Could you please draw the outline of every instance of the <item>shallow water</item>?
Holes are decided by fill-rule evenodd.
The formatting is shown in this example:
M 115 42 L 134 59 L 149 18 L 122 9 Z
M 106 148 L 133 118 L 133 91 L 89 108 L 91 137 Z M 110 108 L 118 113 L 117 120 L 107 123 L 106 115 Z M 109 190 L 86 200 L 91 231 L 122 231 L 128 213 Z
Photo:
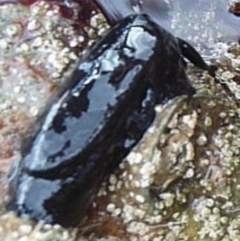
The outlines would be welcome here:
M 196 1 L 182 0 L 175 3 L 171 12 L 172 20 L 171 28 L 175 34 L 183 38 L 200 42 L 205 42 L 206 44 L 210 44 L 219 41 L 227 41 L 231 40 L 234 41 L 239 40 L 240 36 L 240 18 L 234 15 L 228 11 L 229 5 L 227 0 L 203 1 Z
M 219 40 L 224 41 L 232 40 L 237 41 L 240 37 L 240 18 L 234 15 L 228 11 L 230 5 L 228 0 L 197 1 L 187 0 L 180 0 L 176 1 L 170 0 L 154 0 L 150 1 L 128 0 L 124 0 L 120 3 L 116 1 L 106 0 L 95 0 L 102 8 L 111 22 L 115 22 L 127 15 L 137 13 L 147 13 L 158 23 L 175 34 L 180 37 L 194 42 L 210 44 Z

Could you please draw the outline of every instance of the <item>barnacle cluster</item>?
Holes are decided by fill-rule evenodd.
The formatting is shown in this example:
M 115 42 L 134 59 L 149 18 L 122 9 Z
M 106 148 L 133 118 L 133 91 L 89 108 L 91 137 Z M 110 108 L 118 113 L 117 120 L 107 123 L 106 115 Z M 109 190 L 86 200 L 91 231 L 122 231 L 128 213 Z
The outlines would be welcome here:
M 190 100 L 179 98 L 175 99 L 167 105 L 161 108 L 153 126 L 149 129 L 140 143 L 125 159 L 116 173 L 110 177 L 105 189 L 99 195 L 108 195 L 109 201 L 106 210 L 116 221 L 121 221 L 127 234 L 126 240 L 230 240 L 237 237 L 240 223 L 238 219 L 239 201 L 237 176 L 239 172 L 239 149 L 240 139 L 239 108 L 233 99 L 229 98 L 222 86 L 206 75 L 196 77 L 195 71 L 192 81 L 195 81 L 199 93 Z
M 17 153 L 13 151 L 18 149 L 20 137 L 26 133 L 29 126 L 42 111 L 49 98 L 63 82 L 67 78 L 79 57 L 82 55 L 87 44 L 91 44 L 107 26 L 105 20 L 96 11 L 93 15 L 89 25 L 82 27 L 82 31 L 73 27 L 75 20 L 63 18 L 59 13 L 59 6 L 42 1 L 40 1 L 29 8 L 18 4 L 8 4 L 0 6 L 0 74 L 0 109 L 1 113 L 0 122 L 0 158 L 10 158 Z M 100 26 L 101 31 L 95 27 Z

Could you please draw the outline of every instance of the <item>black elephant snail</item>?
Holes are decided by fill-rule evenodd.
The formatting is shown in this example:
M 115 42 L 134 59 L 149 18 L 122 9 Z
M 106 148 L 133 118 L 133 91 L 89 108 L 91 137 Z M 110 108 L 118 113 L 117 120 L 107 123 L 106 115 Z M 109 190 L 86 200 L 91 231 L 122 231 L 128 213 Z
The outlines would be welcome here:
M 10 186 L 11 200 L 9 204 L 9 209 L 14 210 L 21 216 L 26 214 L 35 220 L 43 220 L 49 223 L 58 223 L 64 226 L 73 226 L 81 221 L 98 190 L 104 177 L 110 173 L 139 141 L 154 119 L 154 106 L 158 103 L 165 102 L 178 95 L 192 95 L 196 92 L 188 80 L 185 73 L 185 57 L 200 68 L 208 70 L 207 66 L 195 49 L 183 40 L 175 37 L 155 23 L 145 14 L 127 16 L 105 34 L 87 53 L 80 62 L 67 81 L 67 85 L 57 94 L 54 100 L 47 110 L 45 116 L 40 119 L 40 127 L 33 137 L 29 145 L 24 148 L 21 159 L 16 168 L 12 170 Z

